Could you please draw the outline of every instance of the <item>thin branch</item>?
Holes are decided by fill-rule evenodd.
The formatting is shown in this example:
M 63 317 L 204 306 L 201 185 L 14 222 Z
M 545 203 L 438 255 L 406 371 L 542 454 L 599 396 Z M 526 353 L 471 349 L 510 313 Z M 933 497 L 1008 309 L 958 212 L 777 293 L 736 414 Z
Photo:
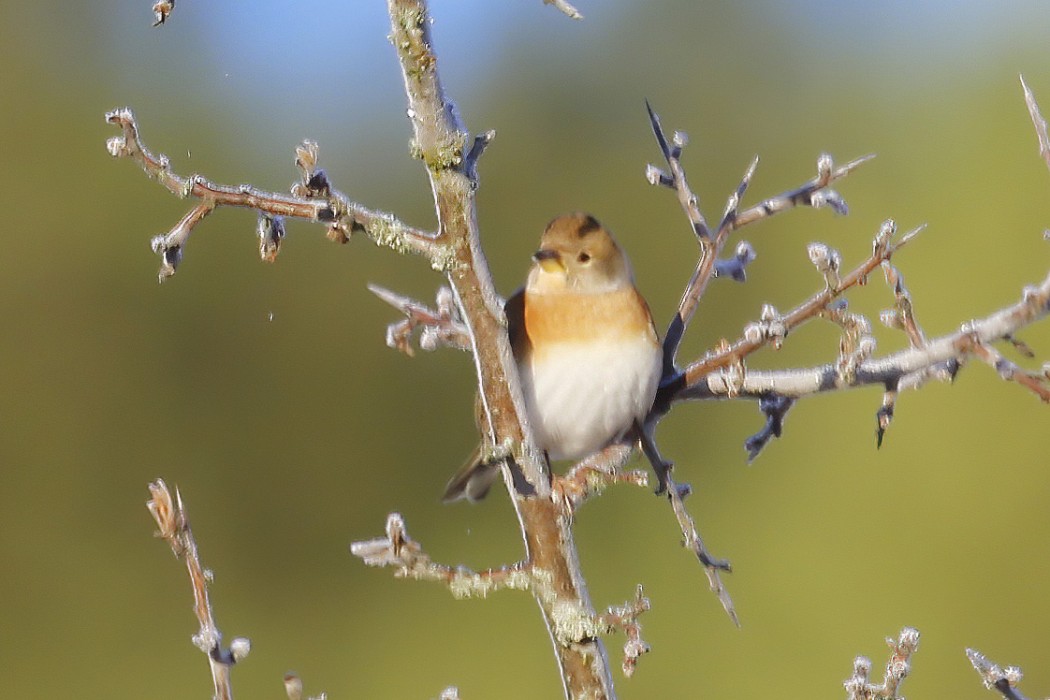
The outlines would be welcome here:
M 453 567 L 435 562 L 424 552 L 419 544 L 408 536 L 403 518 L 397 513 L 391 513 L 386 520 L 386 537 L 351 543 L 350 552 L 370 566 L 395 568 L 395 577 L 439 582 L 447 587 L 455 598 L 484 597 L 491 593 L 504 588 L 527 590 L 532 588 L 534 581 L 527 564 L 519 563 L 511 566 L 477 572 L 461 567 Z
M 1050 385 L 1046 376 L 1026 371 L 1005 357 L 995 349 L 971 334 L 967 334 L 960 338 L 958 342 L 959 349 L 964 352 L 975 356 L 997 371 L 1002 380 L 1015 382 L 1028 389 L 1038 396 L 1044 403 L 1050 403 Z
M 910 672 L 910 659 L 917 649 L 919 641 L 919 632 L 913 628 L 905 627 L 900 633 L 897 640 L 887 638 L 886 642 L 892 651 L 886 666 L 882 683 L 876 684 L 869 679 L 873 663 L 868 658 L 860 656 L 855 659 L 853 675 L 843 683 L 847 693 L 847 700 L 894 700 L 901 697 L 898 692 L 901 684 Z
M 559 583 L 551 578 L 548 572 L 525 561 L 509 566 L 477 572 L 461 567 L 453 567 L 434 562 L 423 550 L 419 544 L 408 536 L 403 519 L 398 513 L 391 513 L 387 519 L 385 537 L 352 543 L 349 551 L 370 566 L 395 568 L 395 577 L 439 582 L 446 586 L 456 599 L 482 597 L 502 589 L 530 591 L 539 599 L 552 606 L 552 634 L 559 645 L 572 646 L 594 641 L 599 635 L 607 635 L 617 630 L 623 631 L 628 638 L 624 648 L 623 668 L 626 675 L 633 673 L 638 657 L 650 649 L 641 638 L 637 617 L 651 606 L 639 586 L 634 600 L 618 608 L 611 608 L 602 614 L 596 614 L 580 601 L 564 597 L 558 593 Z
M 937 378 L 951 379 L 958 368 L 954 365 L 972 351 L 974 341 L 986 345 L 1010 335 L 1050 314 L 1050 274 L 1036 287 L 1026 288 L 1021 300 L 982 319 L 971 321 L 956 332 L 930 340 L 923 347 L 906 349 L 882 357 L 869 359 L 859 363 L 849 381 L 844 381 L 833 363 L 810 368 L 782 370 L 747 370 L 742 378 L 732 381 L 710 370 L 695 383 L 681 389 L 674 395 L 674 400 L 706 399 L 739 396 L 756 398 L 772 393 L 798 398 L 818 393 L 869 385 L 890 386 L 899 381 L 903 382 L 918 373 L 933 369 Z M 745 339 L 733 344 L 730 348 L 703 361 L 711 368 L 725 367 L 735 356 L 734 349 L 751 347 Z
M 228 649 L 221 648 L 222 635 L 214 621 L 208 590 L 211 574 L 203 568 L 200 562 L 196 543 L 190 528 L 185 508 L 177 489 L 173 498 L 164 481 L 159 479 L 149 485 L 151 497 L 147 505 L 159 528 L 157 534 L 167 542 L 176 556 L 184 561 L 189 574 L 194 596 L 194 610 L 200 626 L 199 632 L 193 637 L 194 644 L 208 656 L 213 681 L 216 700 L 232 700 L 232 688 L 230 682 L 230 668 L 249 654 L 250 642 L 245 638 L 235 638 Z
M 641 470 L 621 471 L 634 452 L 634 445 L 627 442 L 618 442 L 578 462 L 564 475 L 554 475 L 553 491 L 555 499 L 563 503 L 566 510 L 571 513 L 590 498 L 599 495 L 610 485 L 624 483 L 642 487 L 648 486 L 648 474 Z
M 826 284 L 825 288 L 783 316 L 768 304 L 763 311 L 761 322 L 747 326 L 741 338 L 732 344 L 726 344 L 687 366 L 675 383 L 665 383 L 656 405 L 679 398 L 692 398 L 690 389 L 716 371 L 743 361 L 745 357 L 768 344 L 779 345 L 788 333 L 807 321 L 820 315 L 830 303 L 851 287 L 865 283 L 873 270 L 912 240 L 922 227 L 909 232 L 894 242 L 896 227 L 892 221 L 886 221 L 875 238 L 871 256 L 843 277 L 838 275 L 838 285 Z M 774 392 L 794 396 L 795 392 L 786 392 L 770 386 L 764 393 Z M 725 389 L 729 391 L 733 388 L 727 384 Z
M 1038 139 L 1040 155 L 1046 163 L 1048 168 L 1050 168 L 1050 136 L 1048 136 L 1048 127 L 1047 122 L 1041 113 L 1039 106 L 1033 93 L 1025 81 L 1023 75 L 1020 78 L 1024 93 L 1026 105 L 1028 110 Z
M 748 463 L 753 462 L 769 442 L 774 438 L 778 438 L 782 435 L 784 422 L 788 413 L 797 399 L 773 393 L 759 397 L 759 407 L 766 419 L 765 425 L 756 433 L 745 440 L 744 445 L 745 449 L 748 453 Z
M 354 231 L 362 231 L 377 244 L 402 252 L 411 252 L 428 258 L 433 266 L 443 269 L 451 264 L 447 249 L 437 241 L 434 235 L 403 223 L 390 214 L 369 209 L 348 199 L 343 193 L 329 189 L 325 191 L 326 196 L 307 196 L 263 191 L 247 185 L 232 186 L 213 183 L 199 175 L 183 177 L 173 172 L 166 156 L 153 154 L 140 140 L 138 126 L 130 109 L 124 108 L 106 113 L 106 121 L 119 127 L 123 133 L 106 141 L 111 156 L 132 158 L 153 179 L 180 198 L 194 197 L 203 200 L 168 236 L 169 238 L 183 226 L 178 249 L 180 256 L 190 229 L 204 217 L 199 217 L 187 227 L 182 225 L 197 210 L 222 206 L 250 208 L 270 217 L 288 217 L 323 223 L 329 226 L 329 237 L 345 242 Z M 297 192 L 306 193 L 319 192 L 315 186 L 311 189 L 308 181 L 306 188 L 296 187 Z M 161 249 L 167 251 L 170 245 Z
M 214 210 L 216 204 L 209 200 L 201 203 L 192 208 L 167 234 L 156 236 L 151 240 L 151 249 L 161 257 L 161 265 L 158 275 L 158 281 L 162 282 L 167 278 L 174 275 L 178 266 L 182 259 L 183 249 L 194 227 Z
M 583 16 L 575 7 L 565 0 L 544 0 L 544 4 L 552 5 L 569 17 L 578 20 L 582 20 Z
M 996 691 L 1008 700 L 1028 700 L 1015 686 L 1020 683 L 1023 678 L 1022 670 L 1014 665 L 1003 668 L 986 657 L 980 652 L 971 648 L 966 648 L 967 656 L 974 668 L 981 677 L 986 688 Z
M 470 335 L 459 316 L 452 291 L 446 287 L 442 287 L 438 290 L 436 298 L 436 309 L 432 309 L 419 302 L 374 284 L 369 284 L 368 289 L 379 298 L 397 309 L 407 317 L 403 320 L 390 324 L 387 329 L 386 340 L 388 346 L 410 356 L 415 355 L 410 341 L 416 328 L 420 330 L 419 345 L 422 349 L 430 351 L 442 346 L 466 351 L 470 350 Z
M 651 608 L 650 600 L 644 596 L 643 588 L 640 584 L 636 590 L 636 595 L 634 599 L 617 608 L 610 608 L 598 618 L 601 625 L 611 630 L 620 630 L 628 637 L 624 645 L 624 654 L 622 664 L 622 669 L 626 677 L 631 677 L 635 671 L 639 657 L 652 649 L 641 637 L 641 626 L 637 618 Z
M 911 296 L 904 283 L 903 275 L 887 261 L 883 261 L 882 266 L 887 284 L 894 293 L 895 303 L 894 309 L 883 313 L 880 317 L 884 325 L 904 331 L 912 347 L 920 347 L 925 344 L 926 338 L 915 317 L 913 304 Z
M 731 572 L 730 563 L 726 560 L 715 558 L 708 552 L 694 520 L 685 507 L 684 500 L 692 492 L 689 485 L 675 483 L 671 475 L 673 464 L 663 458 L 652 436 L 656 424 L 648 424 L 638 431 L 643 452 L 657 475 L 659 482 L 657 493 L 666 493 L 669 502 L 683 537 L 682 545 L 695 554 L 707 577 L 710 589 L 714 594 L 733 623 L 739 627 L 739 619 L 730 595 L 721 580 L 720 572 Z

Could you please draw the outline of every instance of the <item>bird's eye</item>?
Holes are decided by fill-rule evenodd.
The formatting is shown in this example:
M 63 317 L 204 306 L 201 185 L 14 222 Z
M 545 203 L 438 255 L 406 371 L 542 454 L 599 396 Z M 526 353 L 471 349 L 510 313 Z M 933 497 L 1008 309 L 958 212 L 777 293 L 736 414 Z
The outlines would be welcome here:
M 580 264 L 585 264 L 591 261 L 591 257 L 587 252 L 582 252 L 578 255 L 577 259 Z

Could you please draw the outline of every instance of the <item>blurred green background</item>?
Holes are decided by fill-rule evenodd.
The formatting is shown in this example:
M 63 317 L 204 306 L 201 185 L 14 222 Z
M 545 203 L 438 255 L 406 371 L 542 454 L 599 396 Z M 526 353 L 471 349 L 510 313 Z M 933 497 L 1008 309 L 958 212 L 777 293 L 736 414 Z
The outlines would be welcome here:
M 295 223 L 276 266 L 258 262 L 252 213 L 220 209 L 195 233 L 176 279 L 158 286 L 148 238 L 171 227 L 188 207 L 105 150 L 104 111 L 131 105 L 150 148 L 169 155 L 177 172 L 283 190 L 295 179 L 293 146 L 307 136 L 321 143 L 321 160 L 337 188 L 428 228 L 434 217 L 423 170 L 408 154 L 409 126 L 382 2 L 180 3 L 168 27 L 151 29 L 150 1 L 1 4 L 0 198 L 5 214 L 0 283 L 0 465 L 0 594 L 8 603 L 0 628 L 5 694 L 14 697 L 209 697 L 207 665 L 188 640 L 196 628 L 184 569 L 151 534 L 145 484 L 158 476 L 182 489 L 213 585 L 218 623 L 227 635 L 249 635 L 255 650 L 233 676 L 239 698 L 283 697 L 280 678 L 290 668 L 331 698 L 427 698 L 456 683 L 465 699 L 558 697 L 561 689 L 535 604 L 524 594 L 457 603 L 439 586 L 398 581 L 349 557 L 347 544 L 381 534 L 386 513 L 397 509 L 434 558 L 479 568 L 511 562 L 521 555 L 512 510 L 500 493 L 476 507 L 440 505 L 441 487 L 475 442 L 470 359 L 451 350 L 407 359 L 384 347 L 383 332 L 396 314 L 364 290 L 370 281 L 428 300 L 441 281 L 421 260 L 400 258 L 361 239 L 336 247 L 316 227 Z M 587 21 L 574 23 L 539 1 L 433 0 L 434 32 L 445 82 L 471 129 L 500 132 L 481 164 L 480 219 L 494 274 L 504 294 L 518 285 L 544 222 L 567 209 L 591 210 L 617 233 L 658 318 L 670 317 L 696 249 L 673 195 L 645 184 L 644 165 L 658 158 L 642 100 L 692 137 L 684 163 L 710 217 L 716 217 L 752 155 L 762 157 L 748 203 L 807 181 L 824 150 L 841 162 L 872 151 L 880 156 L 839 186 L 853 212 L 796 211 L 744 231 L 759 253 L 746 285 L 714 284 L 683 350 L 688 357 L 739 331 L 765 301 L 787 310 L 821 285 L 804 252 L 809 241 L 827 241 L 850 265 L 864 257 L 881 220 L 930 227 L 898 260 L 928 334 L 942 334 L 1019 298 L 1022 285 L 1044 278 L 1050 257 L 1040 232 L 1050 224 L 1050 175 L 1040 160 L 1017 78 L 1022 71 L 1050 111 L 1050 5 L 1044 2 L 618 2 L 578 1 Z M 653 650 L 629 682 L 617 674 L 621 697 L 838 697 L 856 653 L 885 663 L 883 639 L 912 624 L 923 634 L 908 697 L 989 698 L 962 654 L 966 645 L 1025 669 L 1028 695 L 1050 694 L 1046 628 L 1050 625 L 1047 408 L 975 363 L 955 383 L 904 395 L 882 450 L 873 445 L 878 389 L 813 398 L 791 412 L 785 435 L 749 467 L 740 443 L 762 424 L 753 403 L 683 405 L 661 426 L 660 444 L 697 492 L 691 504 L 712 551 L 735 563 L 728 583 L 744 625 L 734 629 L 708 590 L 663 501 L 637 489 L 616 488 L 578 513 L 578 544 L 596 606 L 619 604 L 642 582 L 654 606 L 641 622 Z M 834 358 L 836 333 L 814 326 L 792 336 L 782 352 L 755 358 L 755 366 L 809 366 Z M 850 299 L 874 321 L 891 298 L 879 278 Z M 1044 360 L 1050 359 L 1050 323 L 1022 334 Z M 902 337 L 879 330 L 881 353 L 904 346 Z

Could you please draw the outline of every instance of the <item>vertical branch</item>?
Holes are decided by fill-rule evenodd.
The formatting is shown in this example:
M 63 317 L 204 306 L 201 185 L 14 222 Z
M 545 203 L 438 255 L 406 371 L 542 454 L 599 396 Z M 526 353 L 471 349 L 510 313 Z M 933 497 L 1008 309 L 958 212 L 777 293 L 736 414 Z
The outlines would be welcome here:
M 1050 169 L 1050 135 L 1048 135 L 1048 127 L 1047 122 L 1042 115 L 1035 97 L 1022 75 L 1020 79 L 1023 88 L 1026 104 L 1038 139 L 1040 155 Z
M 146 504 L 159 528 L 158 533 L 169 545 L 177 557 L 184 560 L 189 574 L 194 594 L 194 610 L 200 626 L 199 632 L 193 638 L 194 644 L 208 656 L 213 682 L 216 700 L 232 700 L 232 690 L 229 671 L 233 664 L 247 656 L 250 649 L 250 641 L 244 638 L 235 638 L 227 650 L 221 648 L 221 634 L 214 620 L 207 588 L 209 577 L 200 563 L 196 543 L 191 531 L 181 497 L 177 490 L 174 499 L 163 480 L 158 479 L 148 486 L 152 497 Z
M 476 162 L 479 140 L 471 141 L 452 102 L 446 98 L 438 77 L 430 33 L 430 22 L 425 0 L 388 0 L 393 42 L 399 56 L 414 134 L 413 150 L 426 165 L 439 222 L 437 238 L 450 252 L 446 272 L 470 336 L 478 378 L 484 430 L 490 444 L 507 447 L 510 455 L 503 472 L 522 531 L 529 568 L 535 580 L 546 582 L 534 590 L 555 649 L 566 696 L 574 698 L 615 698 L 608 659 L 603 645 L 597 638 L 571 634 L 573 620 L 595 616 L 582 575 L 571 528 L 571 512 L 553 498 L 544 457 L 538 452 L 523 420 L 524 404 L 505 327 L 501 300 L 494 287 L 481 247 L 476 214 Z M 519 469 L 527 484 L 515 483 L 511 469 Z M 486 134 L 481 147 L 492 137 Z

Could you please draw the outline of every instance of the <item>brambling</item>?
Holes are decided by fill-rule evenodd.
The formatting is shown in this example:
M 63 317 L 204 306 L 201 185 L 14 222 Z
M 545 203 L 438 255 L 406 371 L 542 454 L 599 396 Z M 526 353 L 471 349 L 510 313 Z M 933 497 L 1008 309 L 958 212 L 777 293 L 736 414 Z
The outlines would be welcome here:
M 607 229 L 590 215 L 576 213 L 557 217 L 545 228 L 524 288 L 515 293 L 505 304 L 508 331 L 520 378 L 527 417 L 538 447 L 552 460 L 579 460 L 617 441 L 645 417 L 653 403 L 661 373 L 662 349 L 647 303 L 635 287 L 629 260 Z M 448 483 L 443 499 L 448 502 L 464 498 L 475 502 L 486 495 L 498 472 L 498 462 L 480 460 L 480 448 Z

